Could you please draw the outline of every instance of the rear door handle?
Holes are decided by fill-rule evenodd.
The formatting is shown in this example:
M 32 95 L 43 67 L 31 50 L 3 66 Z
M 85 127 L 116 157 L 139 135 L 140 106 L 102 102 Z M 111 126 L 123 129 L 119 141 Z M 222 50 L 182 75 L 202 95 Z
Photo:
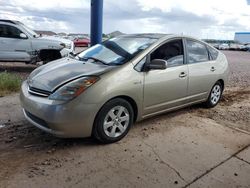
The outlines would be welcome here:
M 187 76 L 188 75 L 184 72 L 181 72 L 179 76 L 181 78 L 183 78 Z
M 216 70 L 215 67 L 211 67 L 210 71 L 214 72 Z

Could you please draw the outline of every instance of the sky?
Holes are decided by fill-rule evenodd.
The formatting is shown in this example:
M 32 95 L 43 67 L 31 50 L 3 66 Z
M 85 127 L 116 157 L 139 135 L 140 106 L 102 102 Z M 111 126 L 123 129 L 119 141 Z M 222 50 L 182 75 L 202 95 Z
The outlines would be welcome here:
M 183 34 L 205 39 L 209 38 L 220 39 L 233 39 L 235 32 L 250 32 L 250 0 L 160 0 L 104 0 L 103 25 L 103 33 L 109 33 L 118 30 L 124 33 L 170 33 Z M 90 0 L 0 0 L 0 18 L 18 20 L 29 26 L 30 28 L 38 30 L 49 30 L 57 32 L 76 33 L 90 33 Z

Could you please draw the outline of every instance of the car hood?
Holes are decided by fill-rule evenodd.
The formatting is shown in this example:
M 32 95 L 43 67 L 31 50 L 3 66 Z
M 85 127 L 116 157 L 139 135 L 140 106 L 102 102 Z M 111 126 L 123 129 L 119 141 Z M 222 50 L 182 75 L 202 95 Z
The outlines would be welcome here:
M 70 40 L 59 37 L 51 36 L 44 36 L 40 38 L 43 39 L 52 40 L 64 43 L 68 45 L 69 45 L 73 42 Z
M 64 48 L 62 45 L 60 45 L 62 42 L 54 40 L 43 38 L 33 38 L 32 41 L 32 45 L 34 48 L 39 50 L 40 49 L 58 49 L 60 50 Z
M 64 58 L 51 62 L 36 69 L 31 73 L 27 80 L 29 87 L 47 91 L 52 92 L 62 85 L 72 80 L 85 76 L 98 76 L 115 68 L 115 66 L 109 66 L 95 63 L 91 62 L 92 60 L 87 61 L 85 62 L 70 58 L 66 57 L 68 58 Z

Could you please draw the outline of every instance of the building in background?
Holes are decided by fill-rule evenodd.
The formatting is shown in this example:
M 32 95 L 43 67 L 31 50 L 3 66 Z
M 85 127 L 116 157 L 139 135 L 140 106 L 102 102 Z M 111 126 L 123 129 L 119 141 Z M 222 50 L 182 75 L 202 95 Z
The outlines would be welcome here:
M 234 40 L 239 42 L 243 44 L 246 44 L 250 43 L 250 32 L 236 32 L 235 35 Z

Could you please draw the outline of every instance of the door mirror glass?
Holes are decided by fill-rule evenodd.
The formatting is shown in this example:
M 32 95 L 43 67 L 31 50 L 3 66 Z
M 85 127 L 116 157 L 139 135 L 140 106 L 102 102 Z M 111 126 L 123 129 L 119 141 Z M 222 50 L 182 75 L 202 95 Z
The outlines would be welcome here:
M 155 70 L 162 70 L 167 68 L 167 61 L 162 59 L 155 59 L 151 61 L 150 64 L 147 65 L 147 67 L 150 71 L 152 69 Z
M 23 34 L 25 33 L 20 33 L 20 38 L 25 39 L 29 38 L 26 36 L 28 35 Z

